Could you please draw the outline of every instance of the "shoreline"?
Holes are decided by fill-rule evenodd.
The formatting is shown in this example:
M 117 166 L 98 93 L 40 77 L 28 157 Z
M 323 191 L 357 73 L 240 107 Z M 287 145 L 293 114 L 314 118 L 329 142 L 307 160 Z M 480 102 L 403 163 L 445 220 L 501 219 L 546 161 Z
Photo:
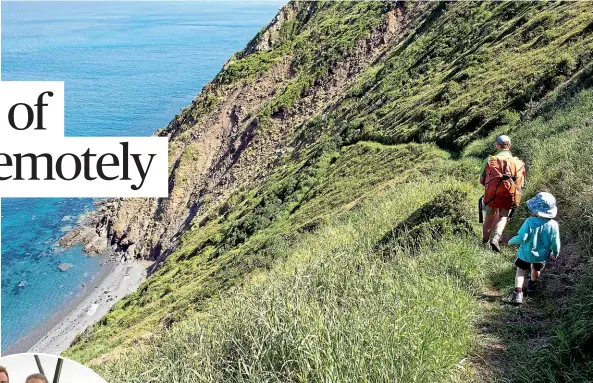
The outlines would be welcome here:
M 93 324 L 97 322 L 110 311 L 111 307 L 125 296 L 135 291 L 146 278 L 147 270 L 151 262 L 143 261 L 120 262 L 116 256 L 107 253 L 98 256 L 103 258 L 104 263 L 99 273 L 90 279 L 87 284 L 70 302 L 66 303 L 51 317 L 40 324 L 29 334 L 3 350 L 2 356 L 18 353 L 29 352 L 46 353 L 59 355 L 67 349 L 75 338 Z

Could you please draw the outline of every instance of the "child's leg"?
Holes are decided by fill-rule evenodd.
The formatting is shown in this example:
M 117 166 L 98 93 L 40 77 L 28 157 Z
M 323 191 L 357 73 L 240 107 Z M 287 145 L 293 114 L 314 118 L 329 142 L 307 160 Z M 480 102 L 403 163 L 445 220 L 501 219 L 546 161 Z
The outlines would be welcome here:
M 529 263 L 519 258 L 517 258 L 514 263 L 517 267 L 516 271 L 515 284 L 515 288 L 512 297 L 511 302 L 515 304 L 523 304 L 523 285 L 524 283 L 526 270 L 530 269 L 529 268 Z
M 545 267 L 545 263 L 534 263 L 532 264 L 531 265 L 531 280 L 535 282 L 536 281 L 537 281 L 541 274 L 541 272 L 544 268 Z
M 519 267 L 517 267 L 516 272 L 515 283 L 515 287 L 516 291 L 521 291 L 524 283 L 525 275 L 525 270 L 524 270 Z
M 539 270 L 538 271 L 533 263 L 531 266 L 531 280 L 535 282 L 536 281 L 539 279 L 541 273 L 541 269 Z

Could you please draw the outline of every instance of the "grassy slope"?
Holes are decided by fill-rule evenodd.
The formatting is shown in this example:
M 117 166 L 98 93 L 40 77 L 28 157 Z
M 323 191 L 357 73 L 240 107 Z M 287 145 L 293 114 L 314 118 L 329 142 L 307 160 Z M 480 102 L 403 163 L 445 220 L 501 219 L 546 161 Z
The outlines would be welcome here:
M 510 251 L 497 257 L 482 250 L 470 230 L 477 230 L 471 208 L 479 192 L 474 176 L 496 132 L 510 132 L 529 167 L 528 195 L 545 188 L 560 196 L 562 229 L 567 241 L 578 247 L 575 257 L 591 248 L 591 142 L 593 130 L 590 114 L 592 98 L 589 91 L 564 90 L 558 100 L 541 101 L 589 62 L 592 12 L 581 4 L 505 4 L 438 5 L 428 16 L 425 25 L 359 79 L 339 106 L 301 128 L 299 140 L 325 133 L 324 137 L 284 162 L 277 173 L 259 188 L 235 194 L 209 218 L 185 234 L 182 246 L 158 273 L 121 304 L 66 354 L 84 362 L 111 351 L 125 339 L 155 331 L 154 337 L 142 342 L 130 356 L 98 366 L 110 381 L 141 382 L 136 374 L 147 371 L 149 376 L 168 376 L 171 382 L 226 380 L 239 381 L 423 381 L 473 379 L 464 357 L 475 353 L 472 321 L 480 316 L 475 294 L 490 283 L 505 289 L 511 280 Z M 543 348 L 532 350 L 549 374 L 587 376 L 587 330 L 591 325 L 581 295 L 588 291 L 577 286 L 554 316 L 557 329 Z M 463 152 L 452 156 L 443 149 L 457 149 L 471 142 Z M 510 369 L 504 373 L 519 379 L 526 372 Z M 523 338 L 508 336 L 509 344 L 519 347 Z M 591 283 L 591 277 L 577 277 L 580 287 Z M 410 140 L 427 142 L 423 144 L 397 145 Z M 589 86 L 580 76 L 571 83 Z M 511 314 L 491 308 L 493 316 Z M 547 315 L 543 298 L 540 309 Z

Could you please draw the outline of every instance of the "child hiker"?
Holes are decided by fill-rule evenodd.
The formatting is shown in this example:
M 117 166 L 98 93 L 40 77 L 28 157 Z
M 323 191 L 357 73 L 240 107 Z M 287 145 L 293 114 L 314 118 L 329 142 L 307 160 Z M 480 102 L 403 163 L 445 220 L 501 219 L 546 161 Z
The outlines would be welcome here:
M 554 260 L 558 257 L 560 249 L 560 236 L 558 223 L 554 219 L 557 213 L 556 200 L 551 193 L 541 192 L 527 202 L 527 206 L 532 213 L 531 217 L 527 218 L 521 227 L 517 235 L 509 240 L 509 245 L 520 245 L 518 251 L 517 258 L 514 263 L 517 267 L 514 292 L 512 298 L 512 303 L 521 304 L 523 300 L 523 285 L 526 271 L 530 271 L 531 274 L 527 284 L 527 294 L 533 294 L 536 289 L 536 283 L 549 257 Z

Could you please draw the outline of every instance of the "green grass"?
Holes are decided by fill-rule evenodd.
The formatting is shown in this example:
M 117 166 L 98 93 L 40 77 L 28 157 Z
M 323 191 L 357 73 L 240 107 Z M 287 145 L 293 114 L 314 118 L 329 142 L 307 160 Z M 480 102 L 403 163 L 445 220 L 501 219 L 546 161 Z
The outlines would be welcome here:
M 580 33 L 593 19 L 593 11 L 583 3 L 541 4 L 508 2 L 502 4 L 473 2 L 468 4 L 441 3 L 429 12 L 423 25 L 406 40 L 397 46 L 351 89 L 349 96 L 335 112 L 335 120 L 347 128 L 341 130 L 341 136 L 347 141 L 355 141 L 361 138 L 387 143 L 417 141 L 434 142 L 445 148 L 458 151 L 474 140 L 488 134 L 493 128 L 518 121 L 519 114 L 533 105 L 589 62 L 593 39 L 590 33 Z M 544 34 L 547 43 L 538 43 Z M 539 28 L 545 19 L 546 28 Z
M 194 227 L 185 233 L 180 246 L 168 259 L 165 265 L 138 290 L 114 306 L 113 310 L 88 334 L 83 335 L 70 352 L 80 358 L 91 359 L 137 337 L 162 326 L 164 321 L 180 321 L 203 309 L 210 298 L 243 281 L 249 274 L 270 268 L 278 261 L 289 259 L 291 255 L 277 249 L 322 225 L 334 216 L 349 211 L 366 199 L 372 199 L 392 188 L 422 182 L 426 174 L 434 174 L 436 179 L 441 172 L 449 172 L 448 154 L 431 145 L 391 146 L 362 142 L 345 148 L 340 152 L 313 152 L 298 164 L 289 166 L 285 172 L 277 174 L 257 189 L 242 193 L 234 197 L 208 220 L 195 223 Z M 406 170 L 406 163 L 419 163 L 418 167 Z M 226 214 L 220 214 L 221 210 L 227 210 Z M 129 329 L 122 334 L 121 328 Z
M 147 377 L 165 376 L 172 382 L 247 381 L 294 382 L 313 381 L 426 382 L 450 380 L 452 368 L 459 377 L 464 374 L 463 355 L 471 350 L 472 324 L 476 306 L 471 291 L 479 286 L 491 264 L 474 240 L 448 239 L 411 257 L 406 246 L 391 249 L 389 256 L 376 250 L 376 243 L 393 227 L 444 191 L 467 187 L 450 178 L 438 183 L 424 182 L 391 189 L 380 198 L 368 201 L 294 244 L 278 250 L 289 254 L 288 261 L 277 265 L 271 273 L 224 297 L 212 309 L 153 338 L 138 351 L 111 364 L 99 367 L 104 377 L 129 382 L 145 381 Z
M 282 107 L 290 107 L 293 102 L 300 98 L 300 92 L 312 85 L 313 81 L 326 73 L 329 67 L 354 48 L 357 41 L 369 35 L 371 30 L 381 21 L 381 16 L 386 7 L 378 2 L 319 2 L 310 4 L 315 11 L 310 13 L 309 8 L 301 6 L 298 12 L 289 22 L 283 23 L 275 38 L 273 49 L 261 51 L 246 55 L 243 51 L 233 56 L 225 69 L 216 77 L 216 82 L 225 85 L 250 81 L 264 74 L 284 58 L 290 59 L 292 69 L 298 74 L 295 79 L 270 106 L 269 112 L 273 112 Z M 252 45 L 263 35 L 261 31 L 248 46 Z

